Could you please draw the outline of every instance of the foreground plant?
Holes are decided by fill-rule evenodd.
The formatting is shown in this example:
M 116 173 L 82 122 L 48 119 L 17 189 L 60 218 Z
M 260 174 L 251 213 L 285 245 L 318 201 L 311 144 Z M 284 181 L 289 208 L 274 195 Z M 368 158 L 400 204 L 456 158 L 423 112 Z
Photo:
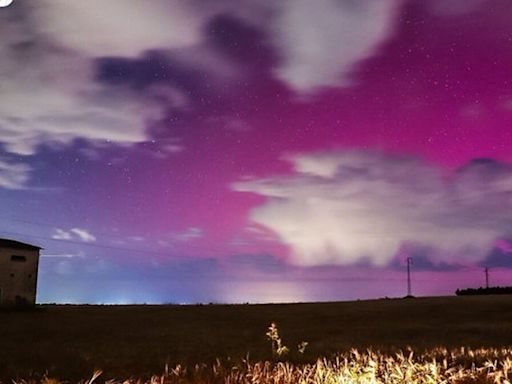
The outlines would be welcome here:
M 421 354 L 417 354 L 410 350 L 392 354 L 386 354 L 370 350 L 363 352 L 356 350 L 340 354 L 330 359 L 322 358 L 313 363 L 305 364 L 294 364 L 290 362 L 276 362 L 264 361 L 252 363 L 246 360 L 242 364 L 234 365 L 224 364 L 218 360 L 213 365 L 199 364 L 192 367 L 184 367 L 179 365 L 174 368 L 167 367 L 163 375 L 154 376 L 147 380 L 131 379 L 125 380 L 102 378 L 99 370 L 88 380 L 83 380 L 81 384 L 97 384 L 101 382 L 111 384 L 141 384 L 145 383 L 158 384 L 193 384 L 197 383 L 254 384 L 389 384 L 470 384 L 489 384 L 494 383 L 509 384 L 512 377 L 512 349 L 507 348 L 497 349 L 469 349 L 463 348 L 451 350 L 437 348 Z M 40 382 L 47 384 L 61 384 L 59 380 L 47 378 Z M 27 384 L 37 382 L 21 380 L 13 383 Z
M 284 356 L 290 352 L 289 348 L 283 344 L 283 342 L 279 334 L 279 331 L 276 323 L 272 322 L 267 331 L 266 335 L 268 339 L 269 339 L 271 343 L 272 353 L 273 358 L 279 357 L 279 358 Z M 300 355 L 304 354 L 309 343 L 305 341 L 301 341 L 297 347 L 297 351 Z
M 271 341 L 272 353 L 272 357 L 281 357 L 285 355 L 289 352 L 289 348 L 283 344 L 282 340 L 279 333 L 276 323 L 272 322 L 268 329 L 266 334 L 267 338 Z

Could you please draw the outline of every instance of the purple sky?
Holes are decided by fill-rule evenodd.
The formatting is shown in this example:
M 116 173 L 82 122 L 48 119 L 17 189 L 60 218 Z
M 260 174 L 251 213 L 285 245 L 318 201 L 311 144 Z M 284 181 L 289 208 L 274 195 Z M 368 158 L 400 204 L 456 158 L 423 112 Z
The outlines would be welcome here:
M 0 235 L 44 246 L 40 267 L 38 302 L 154 303 L 309 301 L 401 296 L 406 293 L 404 259 L 413 257 L 413 292 L 417 295 L 453 294 L 456 288 L 481 286 L 484 282 L 483 266 L 490 266 L 492 285 L 511 285 L 512 235 L 512 8 L 509 0 L 381 0 L 187 1 L 90 0 L 86 2 L 58 0 L 16 0 L 0 12 Z

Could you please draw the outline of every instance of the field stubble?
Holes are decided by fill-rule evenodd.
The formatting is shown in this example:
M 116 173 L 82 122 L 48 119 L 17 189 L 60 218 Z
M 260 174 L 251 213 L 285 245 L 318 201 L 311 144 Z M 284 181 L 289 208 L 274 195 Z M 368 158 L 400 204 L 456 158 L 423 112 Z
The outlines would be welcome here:
M 0 312 L 0 379 L 4 382 L 33 378 L 36 382 L 52 376 L 72 383 L 88 377 L 96 370 L 104 371 L 97 381 L 137 378 L 174 383 L 188 382 L 272 384 L 304 383 L 429 382 L 472 383 L 506 382 L 512 355 L 509 347 L 512 343 L 512 299 L 509 295 L 484 297 L 456 297 L 329 303 L 274 305 L 133 306 L 43 306 L 32 312 Z M 273 320 L 278 324 L 283 343 L 291 352 L 285 356 L 275 356 L 265 333 Z M 308 343 L 304 353 L 298 353 L 297 348 L 302 341 Z

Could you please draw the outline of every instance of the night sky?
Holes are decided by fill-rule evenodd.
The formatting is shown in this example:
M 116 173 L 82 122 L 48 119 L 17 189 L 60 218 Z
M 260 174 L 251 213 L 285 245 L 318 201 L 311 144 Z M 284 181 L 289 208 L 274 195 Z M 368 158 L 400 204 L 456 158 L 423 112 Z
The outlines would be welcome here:
M 17 0 L 0 11 L 0 236 L 41 245 L 38 302 L 137 303 L 259 302 L 342 300 L 405 296 L 406 289 L 404 261 L 412 256 L 414 295 L 452 295 L 456 288 L 475 287 L 485 284 L 484 266 L 491 267 L 491 285 L 512 285 L 512 3 L 508 0 L 330 0 L 238 1 L 96 0 Z

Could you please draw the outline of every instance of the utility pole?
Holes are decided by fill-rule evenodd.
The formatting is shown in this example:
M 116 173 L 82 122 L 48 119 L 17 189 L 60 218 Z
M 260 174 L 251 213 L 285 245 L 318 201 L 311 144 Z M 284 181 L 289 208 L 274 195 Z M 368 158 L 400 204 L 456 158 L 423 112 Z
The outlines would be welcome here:
M 411 263 L 412 265 L 412 257 L 407 257 L 406 261 L 407 263 L 407 296 L 412 296 L 411 282 L 410 267 Z
M 485 267 L 484 273 L 485 271 L 486 285 L 487 290 L 489 287 L 489 268 L 487 267 Z

